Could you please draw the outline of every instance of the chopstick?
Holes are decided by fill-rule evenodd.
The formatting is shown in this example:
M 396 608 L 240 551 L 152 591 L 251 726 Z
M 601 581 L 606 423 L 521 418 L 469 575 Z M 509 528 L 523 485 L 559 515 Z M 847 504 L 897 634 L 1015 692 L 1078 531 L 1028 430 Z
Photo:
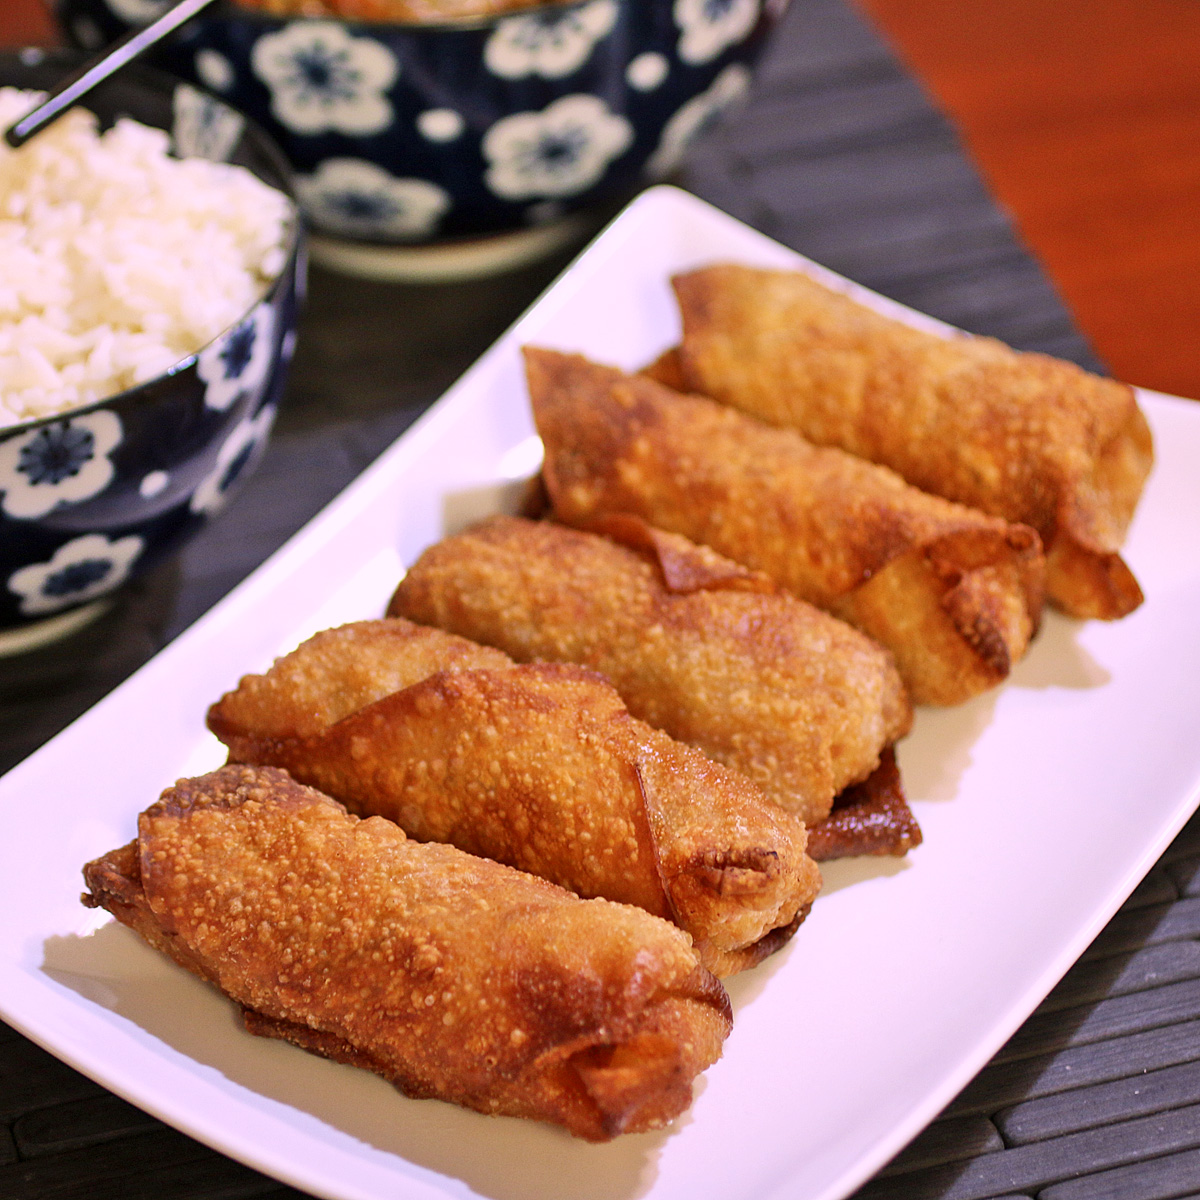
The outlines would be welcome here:
M 65 78 L 47 95 L 46 99 L 6 130 L 4 136 L 9 146 L 18 148 L 55 120 L 101 83 L 170 34 L 214 0 L 180 0 L 148 26 L 130 32 Z

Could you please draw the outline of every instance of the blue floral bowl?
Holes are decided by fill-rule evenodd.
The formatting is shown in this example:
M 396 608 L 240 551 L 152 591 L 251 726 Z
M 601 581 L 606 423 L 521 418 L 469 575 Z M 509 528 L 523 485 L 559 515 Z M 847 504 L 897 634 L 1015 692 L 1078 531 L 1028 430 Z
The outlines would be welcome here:
M 64 414 L 0 427 L 0 649 L 37 643 L 31 621 L 66 630 L 72 623 L 70 611 L 109 594 L 175 549 L 217 511 L 254 465 L 269 433 L 295 339 L 297 292 L 304 271 L 297 218 L 285 268 L 252 310 L 207 346 L 150 382 Z M 122 114 L 171 132 L 177 153 L 224 159 L 246 167 L 266 182 L 290 194 L 288 167 L 269 140 L 232 109 L 188 84 L 139 68 L 128 68 L 88 98 L 104 128 Z M 0 85 L 47 88 L 78 62 L 77 56 L 36 50 L 0 54 Z
M 747 89 L 751 65 L 787 0 L 574 0 L 462 24 L 374 24 L 313 18 L 283 19 L 222 5 L 195 18 L 156 54 L 159 66 L 207 86 L 264 126 L 280 144 L 297 174 L 296 189 L 304 212 L 318 232 L 377 245 L 464 238 L 543 226 L 570 213 L 624 198 L 642 183 L 670 173 L 693 134 Z M 69 39 L 90 50 L 162 12 L 169 0 L 56 0 L 57 15 Z

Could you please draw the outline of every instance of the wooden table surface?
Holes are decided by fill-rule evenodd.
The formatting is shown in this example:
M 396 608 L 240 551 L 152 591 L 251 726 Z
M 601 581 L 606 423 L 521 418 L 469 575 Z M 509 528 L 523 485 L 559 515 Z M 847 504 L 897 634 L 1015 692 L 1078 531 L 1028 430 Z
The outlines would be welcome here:
M 1113 375 L 1134 383 L 1200 399 L 1200 5 L 1193 0 L 995 0 L 985 4 L 955 0 L 861 0 L 958 127 L 992 190 L 1014 215 L 1022 233 Z
M 1036 15 L 1027 0 L 994 0 L 981 27 L 971 6 L 934 0 L 868 0 L 925 83 L 925 93 L 861 14 L 841 0 L 795 0 L 761 69 L 749 109 L 709 133 L 690 155 L 682 184 L 781 240 L 878 290 L 966 328 L 1096 366 L 1095 352 L 1134 380 L 1200 395 L 1200 388 L 1163 373 L 1190 365 L 1166 335 L 1167 317 L 1135 313 L 1142 336 L 1122 343 L 1118 299 L 1153 267 L 1182 261 L 1150 235 L 1112 235 L 1113 222 L 1143 218 L 1139 204 L 1113 199 L 1119 188 L 1132 198 L 1186 183 L 1186 153 L 1169 170 L 1161 154 L 1132 156 L 1148 173 L 1141 177 L 1102 165 L 1111 125 L 1095 118 L 1095 153 L 1079 149 L 1080 113 L 1116 113 L 1131 79 L 1117 71 L 1112 94 L 1090 58 L 1072 72 L 1055 71 L 1080 44 L 1069 28 L 1090 13 L 1148 14 L 1142 33 L 1171 55 L 1181 50 L 1149 17 L 1170 7 L 1183 27 L 1185 6 L 1160 0 L 1055 0 Z M 939 1119 L 861 1192 L 857 1200 L 1097 1200 L 1155 1200 L 1200 1195 L 1200 820 L 1195 818 L 1061 985 Z M 288 393 L 263 463 L 226 510 L 171 562 L 130 588 L 114 611 L 67 645 L 0 664 L 0 772 L 13 764 L 100 697 L 234 586 L 400 434 L 550 281 L 562 259 L 512 273 L 498 286 L 391 287 L 314 272 Z M 0 1024 L 0 1200 L 234 1200 L 301 1196 L 160 1125 Z M 1054 140 L 1099 169 L 1088 181 L 1062 170 L 1057 200 L 1019 208 L 1003 168 L 1036 142 L 1051 159 Z M 1065 24 L 1057 52 L 1037 50 L 1041 97 L 1060 74 L 1095 90 L 1042 111 L 1013 80 L 1026 34 L 1019 12 Z M 0 42 L 47 37 L 49 28 L 31 0 L 0 0 Z M 950 105 L 985 173 L 986 187 L 929 94 Z M 1067 285 L 1100 278 L 1127 280 L 1121 288 L 1092 287 L 1103 321 Z M 1011 118 L 1008 150 L 989 149 L 989 135 Z M 1015 213 L 1030 256 L 995 196 Z M 1170 135 L 1143 133 L 1146 147 L 1170 144 Z M 1163 233 L 1189 233 L 1180 220 L 1162 222 Z M 1076 135 L 1052 127 L 1074 112 Z M 1146 103 L 1140 118 L 1149 129 L 1156 108 Z M 1088 239 L 1088 222 L 1113 242 Z M 1037 239 L 1058 226 L 1053 249 Z M 1166 72 L 1151 75 L 1167 93 Z

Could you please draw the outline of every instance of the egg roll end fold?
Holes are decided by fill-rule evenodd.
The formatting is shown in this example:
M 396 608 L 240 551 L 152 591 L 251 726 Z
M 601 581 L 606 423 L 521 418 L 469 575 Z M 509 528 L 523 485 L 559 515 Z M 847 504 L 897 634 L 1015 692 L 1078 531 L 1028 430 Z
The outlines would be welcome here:
M 918 488 L 1037 530 L 1047 551 L 1046 596 L 1070 616 L 1115 619 L 1134 611 L 1143 595 L 1119 551 L 1153 462 L 1153 439 L 1132 387 L 1044 354 L 1017 351 L 995 339 L 968 335 L 940 336 L 880 314 L 800 270 L 765 270 L 724 262 L 679 275 L 672 280 L 683 324 L 683 341 L 647 368 L 650 374 L 683 391 L 699 392 L 772 424 L 795 429 L 818 445 L 834 446 L 891 468 Z

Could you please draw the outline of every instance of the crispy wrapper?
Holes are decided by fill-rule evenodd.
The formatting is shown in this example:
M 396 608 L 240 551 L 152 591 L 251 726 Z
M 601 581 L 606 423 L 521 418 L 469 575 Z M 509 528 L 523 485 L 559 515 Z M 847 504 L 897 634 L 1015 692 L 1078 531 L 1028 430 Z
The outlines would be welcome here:
M 525 870 L 584 895 L 632 904 L 674 922 L 691 934 L 704 964 L 722 976 L 752 965 L 788 941 L 819 888 L 819 872 L 805 852 L 806 834 L 802 821 L 770 804 L 750 781 L 631 717 L 613 687 L 593 672 L 562 664 L 515 665 L 502 654 L 401 619 L 358 623 L 318 635 L 281 660 L 264 676 L 250 676 L 210 710 L 209 725 L 229 748 L 231 760 L 281 767 L 363 815 L 387 816 L 419 841 L 436 841 Z M 440 644 L 457 668 L 438 670 L 431 664 L 430 649 Z M 356 691 L 365 675 L 379 681 L 378 693 Z M 499 665 L 470 667 L 471 654 L 501 660 Z M 419 665 L 407 663 L 410 644 Z
M 388 614 L 426 623 L 501 649 L 519 661 L 545 660 L 576 663 L 597 670 L 612 683 L 633 715 L 751 778 L 768 798 L 812 823 L 827 817 L 835 794 L 873 772 L 884 748 L 909 729 L 911 706 L 890 657 L 880 646 L 851 627 L 790 595 L 768 579 L 676 534 L 655 530 L 636 517 L 609 517 L 602 524 L 605 535 L 502 515 L 428 548 L 410 569 L 392 599 Z
M 1025 651 L 1040 616 L 1044 561 L 1036 532 L 918 491 L 890 471 L 835 449 L 817 448 L 793 431 L 773 428 L 711 400 L 676 393 L 649 378 L 629 375 L 573 355 L 527 347 L 526 364 L 535 420 L 545 447 L 544 479 L 557 516 L 569 524 L 586 524 L 605 514 L 626 513 L 710 547 L 738 562 L 765 572 L 796 595 L 850 622 L 890 649 L 914 703 L 956 704 L 1002 681 Z
M 1046 549 L 1048 597 L 1072 616 L 1120 618 L 1141 603 L 1142 591 L 1118 552 L 1153 460 L 1152 437 L 1132 388 L 1044 355 L 1018 352 L 991 338 L 938 337 L 877 314 L 801 272 L 718 265 L 674 278 L 685 334 L 677 356 L 660 359 L 654 372 L 776 425 L 794 428 L 816 444 L 835 446 L 887 466 L 921 489 L 1037 529 Z
M 174 960 L 211 982 L 243 1008 L 249 1031 L 286 1040 L 321 1055 L 376 1071 L 412 1097 L 444 1099 L 481 1112 L 550 1121 L 594 1142 L 662 1126 L 688 1107 L 694 1077 L 718 1058 L 732 1020 L 727 996 L 678 929 L 636 908 L 577 897 L 541 880 L 446 846 L 415 844 L 391 821 L 355 818 L 330 799 L 271 768 L 228 766 L 201 778 L 181 781 L 139 817 L 137 840 L 85 866 L 85 905 L 104 908 Z
M 817 862 L 852 856 L 867 855 L 900 857 L 922 843 L 923 835 L 904 795 L 894 751 L 889 747 L 882 756 L 879 767 L 865 780 L 848 788 L 838 796 L 829 817 L 810 828 L 808 851 Z

